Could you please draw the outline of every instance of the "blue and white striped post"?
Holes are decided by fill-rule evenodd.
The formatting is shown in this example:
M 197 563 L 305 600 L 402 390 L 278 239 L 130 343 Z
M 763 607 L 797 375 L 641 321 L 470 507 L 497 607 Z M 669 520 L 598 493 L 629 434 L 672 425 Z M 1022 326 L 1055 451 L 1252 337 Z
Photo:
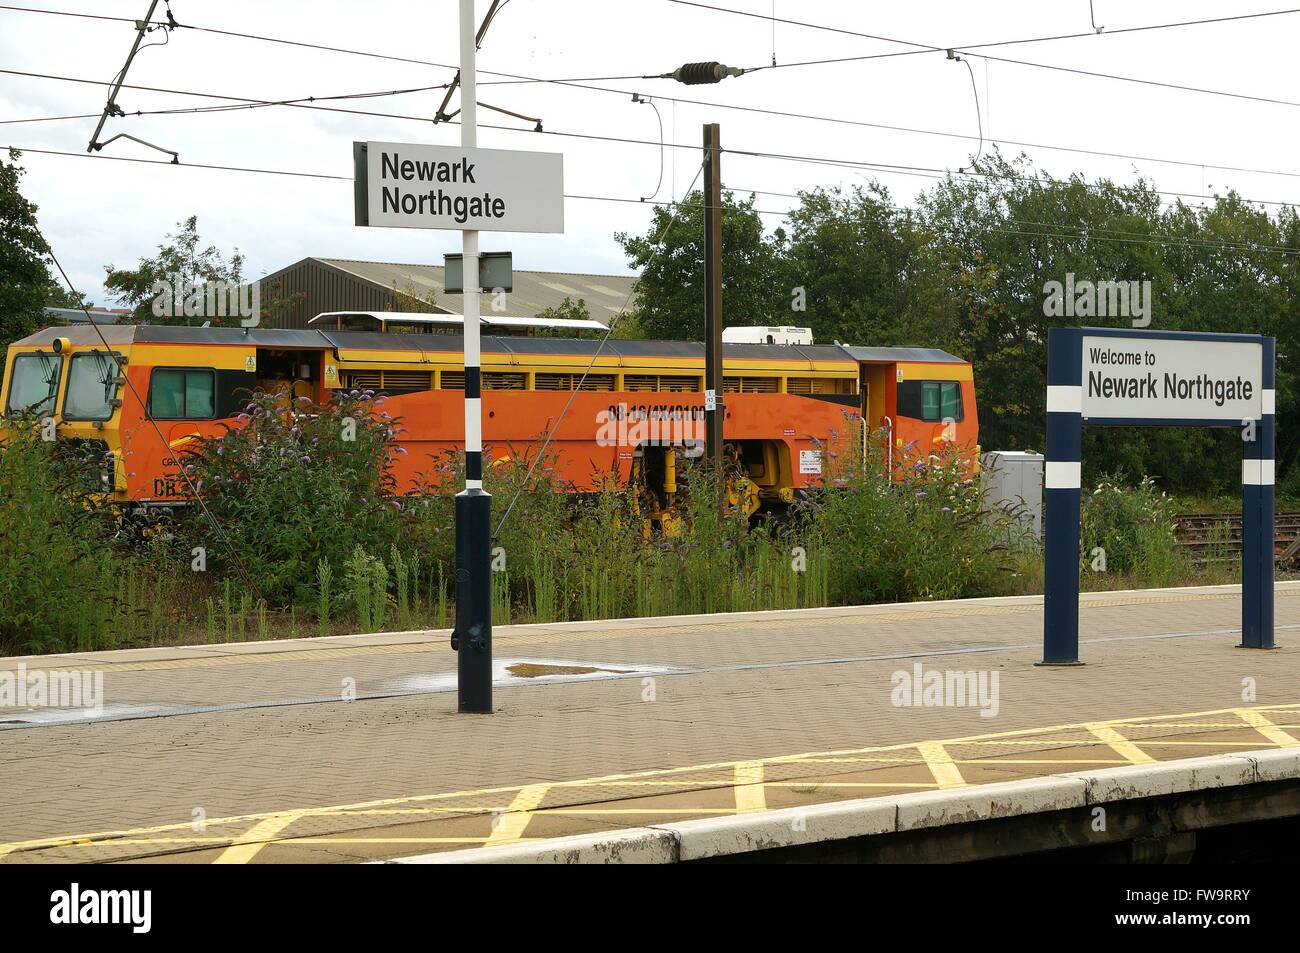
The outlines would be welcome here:
M 1274 648 L 1274 596 L 1275 404 L 1275 339 L 1263 338 L 1262 407 L 1260 419 L 1254 422 L 1254 440 L 1243 438 L 1242 492 L 1243 509 L 1242 564 L 1242 648 Z
M 492 644 L 490 545 L 491 523 L 491 496 L 483 489 L 482 472 L 479 231 L 463 230 L 463 322 L 466 488 L 455 498 L 456 571 L 455 626 L 450 644 L 458 653 L 458 711 L 466 713 L 492 713 Z M 460 0 L 461 113 L 462 146 L 468 150 L 476 147 L 476 73 L 475 0 Z
M 1045 505 L 1044 640 L 1043 665 L 1078 665 L 1078 624 L 1082 425 L 1082 334 L 1076 329 L 1048 329 L 1047 444 L 1045 467 Z
M 1242 648 L 1274 648 L 1274 527 L 1275 339 L 1253 335 L 1095 328 L 1057 328 L 1048 331 L 1047 440 L 1045 491 L 1044 665 L 1077 665 L 1078 659 L 1078 625 L 1081 491 L 1082 426 L 1240 426 L 1243 439 Z M 1240 360 L 1242 346 L 1258 347 L 1262 364 L 1258 397 L 1245 386 L 1254 376 L 1252 363 Z M 1148 342 L 1141 351 L 1116 351 L 1102 342 Z M 1208 373 L 1220 356 L 1231 369 L 1216 383 Z M 1134 374 L 1107 377 L 1105 372 L 1111 367 L 1142 368 Z M 1246 409 L 1250 416 L 1241 420 L 1231 408 Z M 1085 399 L 1085 364 L 1090 368 Z M 1166 371 L 1159 366 L 1162 360 L 1173 366 Z M 1197 355 L 1188 358 L 1189 342 Z

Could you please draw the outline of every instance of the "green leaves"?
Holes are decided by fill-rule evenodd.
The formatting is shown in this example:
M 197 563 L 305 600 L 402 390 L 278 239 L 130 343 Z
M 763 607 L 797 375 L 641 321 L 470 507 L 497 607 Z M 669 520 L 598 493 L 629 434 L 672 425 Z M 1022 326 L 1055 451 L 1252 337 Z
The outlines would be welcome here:
M 26 336 L 45 324 L 43 310 L 49 300 L 52 287 L 57 287 L 47 267 L 48 248 L 38 226 L 35 205 L 21 195 L 19 187 L 24 170 L 17 164 L 21 153 L 10 148 L 8 162 L 0 161 L 0 347 Z
M 724 196 L 724 321 L 729 325 L 792 324 L 811 327 L 820 342 L 939 347 L 973 361 L 980 406 L 981 444 L 986 447 L 1042 450 L 1045 441 L 1046 331 L 1055 325 L 1129 326 L 1135 315 L 1044 314 L 1047 282 L 1150 282 L 1150 326 L 1154 329 L 1262 333 L 1278 338 L 1278 463 L 1283 475 L 1300 457 L 1300 216 L 1290 207 L 1270 212 L 1231 193 L 1208 197 L 1203 206 L 1166 200 L 1147 179 L 1130 184 L 1051 177 L 1023 157 L 1008 159 L 995 152 L 980 159 L 971 176 L 947 176 L 919 196 L 912 208 L 901 208 L 879 184 L 803 191 L 782 228 L 765 231 L 752 197 L 743 202 Z M 643 236 L 616 235 L 640 277 L 633 327 L 644 336 L 700 341 L 703 333 L 702 198 L 695 192 L 682 205 L 670 229 L 671 209 L 659 208 Z M 1167 489 L 1182 492 L 1223 493 L 1237 486 L 1239 449 L 1188 429 L 1166 434 L 1132 430 L 1088 437 L 1085 462 L 1104 457 L 1131 481 L 1155 473 Z
M 639 275 L 634 320 L 645 337 L 702 341 L 704 330 L 704 201 L 702 192 L 694 192 L 677 207 L 656 206 L 650 228 L 645 236 L 615 235 Z M 731 324 L 788 323 L 789 297 L 780 270 L 785 234 L 779 229 L 771 235 L 766 234 L 753 197 L 738 202 L 730 191 L 723 193 L 724 313 Z
M 120 568 L 107 563 L 116 516 L 106 507 L 85 496 L 86 487 L 97 485 L 99 461 L 71 446 L 42 440 L 38 423 L 32 420 L 9 420 L 0 449 L 0 651 L 44 652 L 96 646 L 85 641 L 108 635 L 115 612 L 115 586 Z
M 132 323 L 149 324 L 158 322 L 152 307 L 157 281 L 173 288 L 178 281 L 182 288 L 195 283 L 227 281 L 237 283 L 242 281 L 243 257 L 236 248 L 228 261 L 214 245 L 201 249 L 195 215 L 178 224 L 178 232 L 167 236 L 154 258 L 141 258 L 135 269 L 118 269 L 110 265 L 106 267 L 105 288 L 116 295 L 118 302 L 133 308 Z M 200 323 L 206 319 L 167 318 L 178 323 Z
M 386 465 L 399 425 L 368 392 L 344 393 L 325 407 L 281 394 L 255 393 L 240 416 L 241 425 L 218 437 L 203 440 L 183 461 L 261 595 L 273 606 L 310 600 L 319 565 L 323 560 L 340 571 L 357 544 L 381 553 L 396 541 L 400 520 L 399 504 Z M 201 511 L 191 512 L 187 531 L 198 544 L 207 546 L 223 569 L 232 569 L 236 561 Z

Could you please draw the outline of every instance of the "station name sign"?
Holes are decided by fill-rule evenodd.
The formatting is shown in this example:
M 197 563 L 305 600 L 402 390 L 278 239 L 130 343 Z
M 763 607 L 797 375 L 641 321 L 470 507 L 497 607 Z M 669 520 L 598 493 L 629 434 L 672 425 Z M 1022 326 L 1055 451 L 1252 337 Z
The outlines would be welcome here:
M 379 142 L 356 142 L 354 148 L 356 225 L 512 232 L 560 232 L 564 231 L 563 183 L 563 158 L 561 154 Z
M 1260 418 L 1263 412 L 1262 345 L 1252 342 L 1222 341 L 1199 341 L 1182 338 L 1087 336 L 1082 337 L 1082 419 L 1132 419 L 1179 421 L 1240 421 Z

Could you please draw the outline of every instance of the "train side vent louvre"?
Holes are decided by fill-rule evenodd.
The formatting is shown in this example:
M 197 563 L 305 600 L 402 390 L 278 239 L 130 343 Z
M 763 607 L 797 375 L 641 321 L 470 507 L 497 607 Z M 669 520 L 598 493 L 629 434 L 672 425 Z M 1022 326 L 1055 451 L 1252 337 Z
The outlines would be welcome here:
M 383 371 L 382 389 L 392 394 L 420 392 L 431 389 L 433 377 L 432 372 L 388 371 Z
M 443 371 L 441 375 L 441 389 L 448 390 L 464 390 L 464 371 Z
M 700 378 L 694 376 L 678 375 L 624 374 L 624 390 L 638 392 L 697 392 L 701 391 Z
M 843 387 L 850 382 L 829 378 L 789 377 L 787 381 L 787 392 L 791 394 L 803 395 L 850 393 Z
M 383 387 L 382 372 L 378 371 L 352 371 L 345 376 L 345 383 L 347 387 L 358 390 L 367 389 L 378 391 Z
M 584 380 L 581 374 L 549 373 L 536 373 L 534 390 L 545 391 L 570 391 L 581 381 L 579 389 L 586 391 L 614 391 L 615 375 L 597 374 L 588 374 Z
M 778 378 L 753 377 L 724 377 L 724 393 L 777 393 L 779 389 L 779 382 Z
M 518 372 L 487 372 L 482 375 L 483 389 L 494 390 L 522 390 L 527 388 L 527 374 Z
M 660 391 L 679 392 L 700 392 L 700 378 L 692 376 L 680 376 L 664 375 L 659 377 L 659 387 Z

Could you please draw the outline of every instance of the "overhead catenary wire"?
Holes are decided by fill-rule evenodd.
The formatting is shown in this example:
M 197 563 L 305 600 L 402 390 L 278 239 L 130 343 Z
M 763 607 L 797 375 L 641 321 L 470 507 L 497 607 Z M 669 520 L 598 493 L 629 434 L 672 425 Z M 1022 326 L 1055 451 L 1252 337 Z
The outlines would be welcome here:
M 174 162 L 134 157 L 93 155 L 61 150 L 8 145 L 0 145 L 0 150 L 13 149 L 21 153 L 28 153 L 94 160 L 135 163 L 215 171 L 273 175 L 348 182 L 354 182 L 354 176 L 290 170 L 189 162 Z M 577 193 L 564 193 L 564 199 L 625 203 L 638 205 L 671 206 L 673 202 L 666 200 L 656 200 L 634 197 L 608 196 Z M 774 211 L 760 210 L 764 214 L 781 214 Z
M 654 98 L 676 104 L 692 105 L 897 131 L 907 133 L 969 139 L 977 138 L 965 134 L 757 107 L 656 94 Z M 1024 148 L 1042 149 L 1139 161 L 1269 175 L 1300 177 L 1300 172 L 1261 169 L 1195 160 L 1140 155 L 1017 140 L 989 138 L 989 142 Z M 248 33 L 177 24 L 181 27 L 238 38 L 297 46 L 324 51 L 455 70 L 453 65 L 435 61 Z M 632 95 L 632 90 L 597 86 L 571 79 L 543 78 L 481 69 L 480 74 L 508 77 L 503 81 L 480 80 L 479 86 L 508 82 L 545 83 L 565 87 L 625 96 Z M 1124 32 L 1196 25 L 1292 13 L 1300 10 L 1283 10 L 1265 13 L 1127 28 Z M 0 5 L 0 10 L 48 14 L 120 22 L 135 22 L 128 18 L 4 5 Z M 965 50 L 1081 37 L 1089 34 L 1063 34 L 1051 36 L 965 45 L 959 48 Z M 796 25 L 866 36 L 870 35 L 801 21 L 779 20 Z M 1056 68 L 1046 64 L 1035 64 L 1025 61 L 1005 60 L 1020 65 Z M 940 52 L 943 48 L 923 45 L 917 52 Z M 426 117 L 387 116 L 426 122 Z M 744 12 L 710 7 L 727 12 L 748 15 Z M 605 79 L 637 79 L 638 75 Z M 1200 90 L 1218 95 L 1223 91 Z
M 908 51 L 822 59 L 780 64 L 776 67 L 764 65 L 748 68 L 747 73 L 765 69 L 834 64 L 930 53 L 944 53 L 948 50 L 970 51 L 999 47 L 1094 37 L 1099 33 L 1079 32 L 966 44 L 951 44 L 937 45 L 906 40 L 839 27 L 784 18 L 774 18 L 784 24 L 869 39 L 911 47 Z M 1300 7 L 1278 10 L 1135 26 L 1108 31 L 1103 35 L 1108 36 L 1249 20 L 1300 13 Z M 667 0 L 672 3 L 733 15 L 761 19 L 771 19 L 768 15 L 689 0 Z M 1207 92 L 1250 99 L 1261 98 L 1245 94 L 1189 88 L 1193 92 Z M 1300 103 L 1277 100 L 1263 100 L 1299 107 Z
M 949 58 L 962 63 L 967 69 L 973 93 L 977 126 L 979 134 L 979 144 L 977 152 L 972 160 L 972 164 L 977 163 L 982 156 L 984 143 L 983 122 L 980 99 L 972 67 L 966 58 L 956 54 L 952 51 L 948 51 Z M 963 172 L 965 168 L 959 168 L 958 172 Z
M 1202 159 L 1188 159 L 1119 152 L 1021 140 L 989 137 L 987 142 L 1004 146 L 1053 151 L 1107 158 L 1300 179 L 1300 171 L 1269 169 L 1210 162 Z M 734 111 L 930 136 L 978 141 L 980 137 L 969 134 L 776 109 L 660 95 L 651 98 L 679 104 L 719 108 Z M 243 101 L 257 107 L 281 105 L 311 108 L 312 103 L 353 98 L 373 98 L 446 88 L 446 84 L 375 93 L 290 98 L 282 100 L 258 100 L 219 94 L 129 85 L 123 88 L 170 94 Z M 319 110 L 427 123 L 427 117 L 317 106 Z M 59 81 L 102 85 L 102 81 L 26 71 L 0 69 L 0 73 Z M 64 116 L 22 118 L 0 120 L 0 124 L 19 124 L 95 118 L 96 113 Z M 630 91 L 551 80 L 556 85 L 624 96 L 639 95 Z M 126 115 L 143 116 L 202 112 L 197 109 L 133 110 Z M 516 128 L 485 124 L 485 128 L 512 130 Z M 698 148 L 698 146 L 669 143 L 674 148 Z
M 835 58 L 826 60 L 813 60 L 772 65 L 765 64 L 749 68 L 746 72 L 753 73 L 762 70 L 869 60 L 893 59 L 893 57 L 945 52 L 949 49 L 960 49 L 965 52 L 998 47 L 1020 46 L 1030 43 L 1048 43 L 1054 40 L 1075 39 L 1096 35 L 1085 33 L 1059 34 L 975 43 L 951 44 L 944 46 L 914 42 L 830 26 L 757 13 L 682 0 L 667 0 L 671 3 L 676 3 L 748 17 L 755 17 L 816 30 L 824 30 L 913 47 L 907 51 Z M 174 26 L 182 29 L 266 43 L 276 43 L 320 51 L 373 58 L 416 65 L 455 70 L 455 66 L 441 62 L 347 47 L 338 47 L 275 36 L 248 33 L 236 30 L 224 30 L 187 23 L 168 23 L 160 21 L 152 24 L 158 26 Z M 1216 17 L 1129 27 L 1108 31 L 1107 36 L 1147 31 L 1174 29 L 1178 27 L 1199 26 L 1236 21 L 1253 20 L 1263 17 L 1277 17 L 1300 12 L 1300 7 L 1222 17 Z M 561 85 L 577 85 L 582 82 L 623 81 L 630 79 L 663 79 L 665 74 L 632 74 L 607 77 L 545 78 L 498 72 L 498 70 L 479 70 L 486 75 L 502 75 L 502 81 L 481 81 L 478 86 L 492 86 L 507 83 L 557 83 Z M 1296 101 L 1264 98 L 1222 90 L 1208 90 L 1198 87 L 1183 87 L 1131 77 L 1116 77 L 1108 74 L 1109 79 L 1126 79 L 1131 82 L 1150 82 L 1154 85 L 1181 88 L 1190 92 L 1249 99 L 1293 107 L 1300 107 Z M 21 13 L 42 13 L 51 15 L 89 18 L 95 20 L 134 23 L 130 18 L 104 16 L 104 14 L 74 13 L 69 10 L 51 10 L 0 3 L 0 10 Z M 1060 69 L 1087 75 L 1087 70 L 1078 70 L 1021 60 L 1005 60 L 1043 69 Z M 628 90 L 616 90 L 627 96 Z M 981 52 L 971 56 L 983 56 Z
M 812 157 L 732 148 L 724 151 L 738 155 L 794 161 L 834 167 L 867 169 L 891 174 L 920 175 L 933 178 L 942 178 L 949 173 L 1015 181 L 1060 182 L 1065 180 L 1028 176 L 1011 176 L 979 171 L 965 171 L 957 172 L 939 167 L 828 157 Z M 700 150 L 698 145 L 550 129 L 540 131 L 512 126 L 480 123 L 479 127 L 508 132 L 691 150 Z M 328 106 L 312 103 L 283 101 L 287 107 L 428 123 L 427 117 Z M 276 106 L 277 101 L 145 86 L 123 86 L 146 91 Z M 0 68 L 0 73 L 76 83 L 103 85 L 104 81 Z M 1153 189 L 1141 190 L 1130 186 L 1112 185 L 1118 191 L 1147 191 L 1157 195 L 1180 198 L 1203 199 L 1204 194 Z M 1242 201 L 1284 207 L 1300 207 L 1300 203 L 1242 197 Z M 1186 163 L 1218 168 L 1208 163 Z M 1300 176 L 1300 173 L 1275 173 L 1281 175 Z M 1086 187 L 1095 188 L 1091 183 L 1081 183 Z M 140 115 L 150 115 L 149 111 L 141 111 Z
M 67 151 L 0 145 L 0 149 L 14 148 L 21 152 L 78 158 L 184 167 L 219 171 L 275 175 L 352 182 L 353 177 L 334 174 L 182 162 L 178 163 L 132 157 L 93 155 Z M 1197 240 L 1148 239 L 1139 243 L 1155 245 L 1183 245 L 1231 250 L 1270 251 L 1292 254 L 1297 252 L 1284 246 L 1266 246 L 1255 244 L 1236 244 Z M 565 193 L 565 199 L 666 206 L 675 204 L 668 201 L 656 201 L 640 198 Z M 790 212 L 755 208 L 757 214 L 789 218 Z M 796 193 L 783 193 L 764 190 L 744 189 L 739 191 L 797 198 Z M 924 175 L 923 173 L 901 172 L 894 170 L 870 170 L 888 172 L 892 174 Z M 1069 238 L 1086 236 L 1058 233 L 1046 237 Z M 1055 223 L 1023 223 L 1062 227 Z M 1093 235 L 1095 239 L 1100 241 L 1109 240 L 1106 236 Z M 904 206 L 889 206 L 896 209 L 914 211 Z M 938 175 L 926 175 L 930 178 L 943 179 Z M 1135 239 L 1123 239 L 1129 244 Z M 1047 180 L 1063 184 L 1060 180 Z

